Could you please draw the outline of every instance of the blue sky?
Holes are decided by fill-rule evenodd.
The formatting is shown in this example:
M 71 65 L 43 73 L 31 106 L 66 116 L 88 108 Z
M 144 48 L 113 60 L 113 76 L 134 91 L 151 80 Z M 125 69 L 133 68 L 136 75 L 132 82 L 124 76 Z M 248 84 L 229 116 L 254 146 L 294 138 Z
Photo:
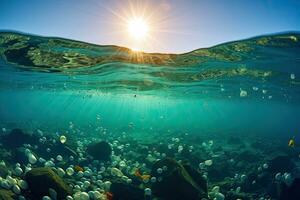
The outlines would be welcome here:
M 177 53 L 190 51 L 199 48 L 212 46 L 221 43 L 250 37 L 258 35 L 272 33 L 288 31 L 300 31 L 300 1 L 294 0 L 218 0 L 209 0 L 205 1 L 201 0 L 148 0 L 140 1 L 136 0 L 132 1 L 128 0 L 55 0 L 0 0 L 0 30 L 15 30 L 39 35 L 64 37 L 84 41 L 100 44 L 111 44 L 130 47 L 133 47 L 134 43 L 124 30 L 126 24 L 124 20 L 134 13 L 138 15 L 143 12 L 145 16 L 151 18 L 150 28 L 154 29 L 149 34 L 151 38 L 148 39 L 141 44 L 142 50 L 150 52 L 172 52 Z

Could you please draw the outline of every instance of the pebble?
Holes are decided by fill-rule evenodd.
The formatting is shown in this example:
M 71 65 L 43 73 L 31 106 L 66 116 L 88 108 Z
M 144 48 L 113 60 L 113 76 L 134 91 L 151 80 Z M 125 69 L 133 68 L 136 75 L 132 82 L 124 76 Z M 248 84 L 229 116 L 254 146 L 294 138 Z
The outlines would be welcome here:
M 220 187 L 218 186 L 214 186 L 212 189 L 212 193 L 218 193 L 220 189 Z
M 48 160 L 50 161 L 46 161 L 44 164 L 45 167 L 54 167 L 55 165 L 52 160 Z
M 20 194 L 21 192 L 21 190 L 19 186 L 18 185 L 14 185 L 13 188 L 13 192 L 17 194 Z
M 24 190 L 28 189 L 28 185 L 26 181 L 22 180 L 18 180 L 17 183 L 22 190 Z
M 52 199 L 48 196 L 43 196 L 42 200 L 50 200 Z
M 240 89 L 240 97 L 246 97 L 247 95 L 247 91 Z
M 290 173 L 284 173 L 283 177 L 283 181 L 289 186 L 291 185 L 293 181 L 292 177 Z
M 65 174 L 65 172 L 62 168 L 58 167 L 56 173 L 57 171 L 57 174 L 61 177 L 63 177 Z
M 70 167 L 69 166 L 66 170 L 67 175 L 72 176 L 74 173 L 74 169 Z
M 120 161 L 119 164 L 120 167 L 126 167 L 126 165 L 125 161 Z
M 80 170 L 77 174 L 78 179 L 79 178 L 82 178 L 84 175 L 85 174 L 81 171 Z
M 18 167 L 16 167 L 14 171 L 15 175 L 20 176 L 23 172 L 22 168 Z
M 89 181 L 84 181 L 83 186 L 85 188 L 87 188 L 91 185 Z
M 93 195 L 94 199 L 98 199 L 96 200 L 100 199 L 104 199 L 106 197 L 102 196 L 104 195 L 102 194 L 98 191 L 92 191 L 94 192 Z
M 120 177 L 124 176 L 122 172 L 122 171 L 117 168 L 113 167 L 112 169 L 111 167 L 111 175 L 114 176 Z
M 280 181 L 282 177 L 281 174 L 282 173 L 278 173 L 275 175 L 275 179 L 278 181 Z
M 207 166 L 211 166 L 213 163 L 213 161 L 211 160 L 208 160 L 204 161 L 204 164 Z
M 110 187 L 112 183 L 109 181 L 105 181 L 104 184 L 104 189 L 105 191 L 109 191 L 110 189 Z
M 242 176 L 241 174 L 241 180 L 242 182 L 246 181 L 247 177 L 244 173 Z
M 63 157 L 61 155 L 57 155 L 56 160 L 60 162 L 63 161 Z
M 8 182 L 10 181 L 8 181 L 4 179 L 4 180 L 1 181 L 0 186 L 6 189 L 9 189 L 13 186 Z
M 12 185 L 16 185 L 17 184 L 17 180 L 16 179 L 11 177 L 11 176 L 8 175 L 6 178 L 7 181 Z
M 224 200 L 225 198 L 225 196 L 221 193 L 219 192 L 215 194 L 215 196 L 214 200 Z
M 255 91 L 258 91 L 259 88 L 254 86 L 253 87 L 252 89 Z
M 28 152 L 28 159 L 29 163 L 34 164 L 37 162 L 37 158 L 30 152 L 29 154 Z
M 41 157 L 37 160 L 41 163 L 45 163 L 47 161 L 43 158 Z
M 68 195 L 66 198 L 66 200 L 73 200 L 73 197 Z
M 127 178 L 129 179 L 126 180 L 127 184 L 131 184 L 132 183 L 132 179 Z
M 155 183 L 157 181 L 156 177 L 151 177 L 151 179 L 150 179 L 152 183 Z
M 290 77 L 293 81 L 296 77 L 295 74 L 292 73 L 290 76 Z
M 66 136 L 62 135 L 60 137 L 60 141 L 63 145 L 67 140 Z
M 163 170 L 162 168 L 158 168 L 157 171 L 158 174 L 160 174 L 164 171 Z
M 80 192 L 79 198 L 80 197 L 78 200 L 89 200 L 90 199 L 88 193 L 84 192 Z M 75 200 L 77 200 L 76 197 Z
M 151 196 L 152 194 L 152 192 L 150 188 L 145 188 L 144 192 L 146 196 Z

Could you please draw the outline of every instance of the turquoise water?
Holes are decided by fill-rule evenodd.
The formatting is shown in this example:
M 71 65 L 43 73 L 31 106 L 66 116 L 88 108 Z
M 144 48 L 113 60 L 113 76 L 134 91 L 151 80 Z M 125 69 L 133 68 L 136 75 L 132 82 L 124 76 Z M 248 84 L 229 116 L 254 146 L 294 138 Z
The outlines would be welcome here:
M 226 43 L 206 49 L 200 49 L 182 55 L 154 54 L 148 54 L 137 52 L 133 52 L 128 49 L 114 46 L 101 46 L 57 38 L 50 38 L 14 33 L 0 33 L 1 71 L 1 122 L 5 128 L 5 123 L 26 126 L 33 123 L 54 128 L 52 124 L 58 124 L 62 127 L 72 121 L 84 126 L 96 121 L 97 115 L 101 116 L 101 124 L 112 129 L 126 129 L 129 123 L 133 123 L 137 132 L 147 131 L 147 135 L 154 131 L 162 131 L 170 129 L 176 131 L 189 131 L 197 134 L 201 132 L 252 132 L 275 135 L 279 134 L 297 135 L 300 129 L 299 116 L 300 84 L 299 79 L 300 49 L 299 34 L 293 33 L 256 37 L 246 40 Z
M 51 38 L 12 32 L 0 32 L 0 126 L 4 135 L 14 128 L 19 128 L 40 137 L 41 133 L 54 137 L 65 135 L 72 140 L 90 142 L 98 139 L 112 141 L 118 140 L 125 134 L 142 142 L 163 143 L 179 137 L 184 147 L 192 144 L 196 148 L 209 140 L 214 140 L 217 145 L 230 153 L 241 153 L 248 149 L 249 144 L 263 141 L 258 149 L 250 149 L 257 154 L 259 148 L 270 148 L 247 167 L 232 169 L 230 177 L 249 170 L 250 165 L 259 178 L 260 172 L 256 170 L 271 158 L 270 152 L 288 152 L 294 162 L 300 164 L 298 160 L 300 124 L 300 33 L 286 33 L 262 36 L 221 44 L 213 47 L 195 50 L 184 54 L 164 54 L 137 52 L 123 47 L 111 46 L 103 46 L 59 38 Z M 266 199 L 273 195 L 260 189 L 251 189 L 243 191 L 257 200 L 262 194 Z M 210 173 L 208 169 L 208 182 L 209 190 L 224 178 L 210 178 Z M 240 138 L 241 147 L 226 143 L 232 136 Z M 295 141 L 295 147 L 288 148 L 288 142 L 292 137 Z M 298 172 L 287 171 L 296 178 Z M 200 136 L 201 140 L 192 141 L 195 136 Z M 227 199 L 229 194 L 222 190 Z M 146 171 L 152 168 L 148 165 Z M 273 180 L 275 174 L 270 174 Z M 181 158 L 179 154 L 175 159 Z

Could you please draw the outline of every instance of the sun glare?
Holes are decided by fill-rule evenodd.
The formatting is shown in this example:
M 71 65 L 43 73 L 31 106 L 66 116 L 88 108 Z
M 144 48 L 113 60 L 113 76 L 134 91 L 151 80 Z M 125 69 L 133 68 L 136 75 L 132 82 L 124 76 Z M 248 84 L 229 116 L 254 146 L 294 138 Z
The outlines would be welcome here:
M 129 35 L 135 39 L 136 40 L 140 40 L 145 39 L 149 31 L 149 27 L 147 23 L 144 19 L 140 18 L 133 18 L 128 21 L 128 29 Z
M 108 20 L 114 24 L 113 31 L 108 34 L 115 34 L 120 41 L 120 46 L 125 46 L 129 48 L 134 52 L 142 52 L 148 49 L 160 48 L 164 44 L 162 35 L 171 32 L 168 28 L 169 16 L 165 15 L 166 8 L 165 4 L 160 5 L 158 6 L 150 1 L 142 1 L 122 0 L 120 4 L 115 9 L 107 8 L 113 15 L 113 18 Z M 127 1 L 127 4 L 122 3 Z

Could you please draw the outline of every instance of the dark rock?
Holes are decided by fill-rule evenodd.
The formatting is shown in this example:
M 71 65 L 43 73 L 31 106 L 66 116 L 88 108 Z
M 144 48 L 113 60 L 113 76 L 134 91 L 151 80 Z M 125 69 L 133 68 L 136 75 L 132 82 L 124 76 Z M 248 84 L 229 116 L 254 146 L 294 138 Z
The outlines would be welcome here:
M 266 189 L 266 193 L 273 199 L 279 199 L 282 192 L 283 191 L 281 190 L 286 188 L 286 186 L 284 182 L 272 181 Z
M 268 171 L 272 173 L 283 172 L 288 172 L 292 170 L 295 166 L 293 162 L 291 160 L 289 156 L 283 155 L 281 155 L 276 157 L 271 160 L 270 159 Z
M 91 144 L 87 147 L 87 151 L 94 159 L 106 161 L 110 160 L 112 152 L 112 148 L 111 148 L 110 144 L 104 141 L 100 141 L 102 142 L 96 142 L 98 143 Z
M 19 147 L 17 148 L 13 151 L 12 152 L 13 157 L 16 163 L 17 162 L 23 164 L 27 164 L 28 162 L 28 158 L 25 154 L 25 152 L 26 148 L 22 147 Z
M 257 176 L 256 183 L 260 185 L 262 186 L 260 187 L 267 187 L 272 181 L 272 177 L 269 173 L 265 172 L 262 173 Z
M 169 158 L 165 158 L 156 162 L 152 167 L 151 176 L 157 177 L 161 177 L 163 181 L 158 181 L 152 185 L 152 187 L 154 194 L 167 200 L 177 200 L 181 199 L 198 200 L 202 198 L 207 198 L 207 184 L 206 180 L 202 177 L 200 173 L 190 167 L 185 168 L 184 166 L 174 160 Z M 157 171 L 158 168 L 163 168 L 164 166 L 168 169 L 161 174 L 160 175 Z
M 12 200 L 16 199 L 16 196 L 12 191 L 4 189 L 0 189 L 0 200 Z
M 9 173 L 9 171 L 5 165 L 0 164 L 0 177 L 6 178 L 6 177 Z
M 241 161 L 251 162 L 252 163 L 257 161 L 260 157 L 261 156 L 257 153 L 247 150 L 246 150 L 242 152 L 237 156 L 236 160 Z
M 21 146 L 24 144 L 32 144 L 30 145 L 38 144 L 38 138 L 35 137 L 35 136 L 25 133 L 20 129 L 13 129 L 10 133 L 3 136 L 2 135 L 1 141 L 4 147 L 9 148 L 16 148 Z
M 293 182 L 291 186 L 287 187 L 289 186 L 283 186 L 282 191 L 280 196 L 280 200 L 299 200 L 300 198 L 300 178 L 296 178 Z
M 65 183 L 63 179 L 58 176 L 51 168 L 35 168 L 26 173 L 26 174 L 25 178 L 28 184 L 31 191 L 36 197 L 40 199 L 44 196 L 49 194 L 49 190 L 50 188 L 54 189 L 57 193 L 57 198 L 60 199 L 64 199 L 67 195 L 71 195 L 72 191 L 70 187 Z
M 182 166 L 185 168 L 188 173 L 198 185 L 202 188 L 205 193 L 208 193 L 207 184 L 207 180 L 203 178 L 202 174 L 190 165 L 187 164 Z
M 12 153 L 11 149 L 2 148 L 4 147 L 0 144 L 0 160 L 5 160 L 7 162 L 11 163 L 15 162 L 12 157 Z M 0 138 L 0 143 L 1 141 L 1 136 Z
M 208 173 L 210 181 L 220 181 L 224 179 L 225 177 L 229 177 L 233 174 L 229 173 L 232 171 L 228 169 L 228 164 L 224 162 L 219 162 L 221 163 L 217 165 L 213 165 L 208 168 Z
M 137 187 L 120 182 L 113 182 L 110 188 L 110 191 L 113 195 L 113 200 L 139 200 L 144 199 L 144 191 L 141 189 Z

